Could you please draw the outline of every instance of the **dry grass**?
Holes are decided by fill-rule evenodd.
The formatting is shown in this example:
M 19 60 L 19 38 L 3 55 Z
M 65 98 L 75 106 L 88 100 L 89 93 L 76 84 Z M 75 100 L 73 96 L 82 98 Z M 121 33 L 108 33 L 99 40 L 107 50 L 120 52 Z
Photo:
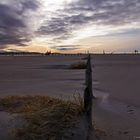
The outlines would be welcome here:
M 70 65 L 70 69 L 86 69 L 87 65 L 86 62 L 79 61 L 79 62 L 74 63 Z
M 63 136 L 64 137 L 66 132 L 71 128 L 73 128 L 79 119 L 78 119 L 83 112 L 82 101 L 82 100 L 79 95 L 78 100 L 76 97 L 75 100 L 77 102 L 68 101 L 64 101 L 60 99 L 53 98 L 46 96 L 28 96 L 24 97 L 12 96 L 8 96 L 10 97 L 0 98 L 0 107 L 9 112 L 16 113 L 22 113 L 27 123 L 23 127 L 23 128 L 17 130 L 16 132 L 16 136 L 21 139 L 28 140 L 61 140 Z

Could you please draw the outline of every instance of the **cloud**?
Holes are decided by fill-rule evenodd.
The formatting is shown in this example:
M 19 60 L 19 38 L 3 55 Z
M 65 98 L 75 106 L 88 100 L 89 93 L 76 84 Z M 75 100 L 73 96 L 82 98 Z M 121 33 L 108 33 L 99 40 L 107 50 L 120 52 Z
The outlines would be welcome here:
M 134 37 L 140 37 L 140 28 L 138 29 L 129 29 L 121 30 L 120 32 L 112 33 L 108 34 L 110 35 L 104 35 L 106 36 L 110 36 L 111 37 L 115 36 L 120 37 L 118 36 L 125 37 L 123 36 L 128 37 L 128 36 L 131 37 L 129 36 Z
M 34 10 L 38 9 L 38 8 L 40 4 L 38 1 L 34 0 L 22 0 L 21 3 L 22 7 L 22 11 L 24 11 L 28 9 Z
M 140 25 L 140 0 L 116 0 L 118 1 L 112 0 L 71 0 L 71 2 L 66 3 L 67 0 L 64 2 L 52 1 L 56 7 L 52 8 L 48 7 L 49 1 L 43 0 L 5 0 L 0 2 L 0 48 L 8 47 L 6 46 L 11 45 L 17 45 L 21 46 L 28 45 L 28 41 L 29 42 L 34 39 L 34 36 L 43 40 L 44 41 L 46 40 L 47 44 L 50 44 L 50 47 L 57 46 L 56 49 L 72 49 L 77 48 L 76 44 L 75 46 L 68 47 L 67 43 L 68 44 L 72 45 L 73 43 L 69 41 L 76 37 L 76 36 L 80 36 L 80 30 L 83 35 L 84 33 L 84 29 L 94 26 L 101 26 L 107 29 L 106 26 L 112 27 L 112 29 L 120 26 L 122 27 L 127 25 L 125 24 L 135 24 Z M 133 31 L 133 27 L 131 26 L 129 33 L 130 34 L 133 32 L 133 34 L 138 32 L 134 32 Z M 95 32 L 96 28 L 94 28 L 90 33 L 91 35 Z M 128 33 L 124 30 L 124 34 Z M 37 16 L 40 14 L 42 16 Z M 78 39 L 78 37 L 74 40 Z M 67 47 L 63 46 L 67 45 Z
M 22 46 L 26 45 L 26 43 L 30 41 L 30 34 L 28 31 L 27 23 L 26 19 L 26 15 L 25 15 L 28 11 L 29 10 L 36 10 L 38 6 L 38 2 L 35 0 L 23 0 L 19 1 L 11 0 L 12 1 L 7 1 L 7 3 L 4 3 L 0 2 L 0 48 L 4 48 L 8 46 L 9 45 L 18 45 Z M 12 3 L 16 2 L 15 3 L 15 4 Z
M 136 22 L 140 24 L 140 1 L 138 0 L 117 0 L 119 1 L 111 0 L 78 0 L 80 1 L 73 2 L 67 5 L 62 9 L 60 9 L 56 11 L 56 15 L 49 19 L 44 21 L 42 25 L 38 30 L 38 34 L 53 38 L 53 40 L 51 40 L 55 42 L 58 40 L 64 41 L 67 39 L 74 37 L 74 32 L 77 30 L 81 30 L 86 27 L 89 26 L 96 25 L 107 26 L 111 26 L 115 28 L 117 26 L 125 26 L 126 24 L 130 24 Z
M 58 45 L 60 46 L 56 46 L 52 48 L 58 50 L 64 50 L 62 51 L 66 50 L 65 51 L 71 50 L 75 50 L 80 49 L 81 45 Z
M 56 17 L 58 18 L 53 18 L 49 21 L 45 21 L 44 23 L 46 23 L 42 26 L 40 28 L 37 32 L 42 35 L 51 35 L 52 37 L 52 35 L 56 36 L 60 36 L 64 34 L 67 35 L 69 31 L 67 30 L 67 26 L 68 26 L 64 19 L 62 20 L 60 20 L 60 17 Z

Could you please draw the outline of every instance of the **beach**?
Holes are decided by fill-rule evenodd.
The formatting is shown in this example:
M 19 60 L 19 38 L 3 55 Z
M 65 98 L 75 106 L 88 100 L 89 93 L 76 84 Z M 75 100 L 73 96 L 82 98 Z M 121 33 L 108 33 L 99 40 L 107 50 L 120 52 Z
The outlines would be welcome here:
M 1 82 L 0 91 L 0 96 L 15 95 L 47 95 L 60 97 L 63 96 L 63 98 L 68 98 L 73 94 L 78 93 L 76 92 L 81 93 L 83 90 L 83 85 L 85 76 L 84 74 L 84 70 L 73 70 L 66 68 L 68 67 L 73 63 L 80 61 L 82 57 L 68 56 L 6 56 L 8 57 L 2 56 L 4 57 L 0 57 L 0 66 L 1 64 L 0 71 L 0 84 Z
M 103 130 L 102 137 L 100 138 L 107 140 L 128 140 L 139 139 L 140 133 L 140 116 L 140 88 L 139 84 L 140 76 L 139 70 L 140 72 L 140 56 L 138 55 L 97 55 L 92 57 L 92 62 L 94 66 L 93 71 L 93 80 L 94 78 L 93 87 L 93 92 L 97 98 L 95 102 L 95 106 L 93 109 L 93 115 L 96 126 L 102 130 Z
M 125 54 L 119 55 L 110 55 L 99 55 L 91 55 L 92 67 L 93 89 L 93 93 L 96 98 L 93 102 L 93 123 L 96 129 L 100 130 L 99 136 L 101 140 L 128 140 L 139 139 L 140 135 L 140 97 L 140 88 L 139 84 L 140 76 L 140 55 L 130 55 Z M 0 56 L 0 97 L 15 95 L 21 96 L 26 95 L 47 95 L 67 99 L 73 98 L 73 95 L 79 94 L 83 97 L 85 85 L 85 69 L 69 69 L 69 66 L 73 63 L 81 61 L 86 61 L 82 59 L 86 56 L 85 55 L 75 56 L 77 55 L 69 56 L 60 55 L 56 56 Z

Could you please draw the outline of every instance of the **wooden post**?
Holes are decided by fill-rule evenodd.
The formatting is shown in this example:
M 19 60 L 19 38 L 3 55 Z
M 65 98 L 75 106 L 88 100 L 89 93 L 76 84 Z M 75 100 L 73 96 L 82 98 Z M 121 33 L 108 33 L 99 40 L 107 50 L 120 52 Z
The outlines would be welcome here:
M 91 130 L 92 126 L 92 101 L 93 97 L 92 86 L 92 73 L 91 60 L 90 55 L 88 55 L 87 62 L 87 67 L 85 75 L 86 80 L 85 78 L 86 86 L 84 93 L 84 106 L 85 112 L 88 122 L 89 127 Z
M 90 91 L 88 87 L 86 87 L 84 93 L 84 106 L 85 112 L 87 119 L 89 128 L 91 129 L 92 127 L 92 99 L 90 95 Z
M 86 81 L 86 86 L 89 87 L 91 97 L 94 98 L 96 97 L 93 96 L 92 85 L 92 72 L 91 59 L 90 55 L 88 55 L 87 62 L 86 76 L 86 78 L 85 76 L 86 79 L 85 83 Z

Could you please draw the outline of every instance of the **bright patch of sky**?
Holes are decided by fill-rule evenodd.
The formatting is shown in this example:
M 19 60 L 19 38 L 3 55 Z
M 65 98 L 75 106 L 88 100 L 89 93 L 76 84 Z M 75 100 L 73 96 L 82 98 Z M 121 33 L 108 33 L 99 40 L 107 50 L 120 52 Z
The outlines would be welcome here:
M 38 48 L 34 50 L 44 51 L 44 48 L 48 49 L 52 49 L 58 51 L 67 51 L 78 50 L 78 48 L 83 50 L 87 48 L 91 50 L 96 48 L 95 52 L 100 52 L 104 49 L 108 49 L 107 46 L 111 46 L 109 50 L 118 50 L 116 44 L 123 44 L 122 51 L 136 49 L 134 48 L 140 49 L 138 37 L 140 39 L 140 0 L 117 0 L 119 1 L 111 0 L 52 0 L 0 0 L 0 19 L 1 17 L 0 26 L 0 49 L 3 50 L 8 49 L 15 46 L 16 49 L 21 48 L 25 49 Z M 124 42 L 128 36 L 133 43 L 128 42 L 131 46 Z M 110 45 L 108 40 L 111 39 L 112 35 L 115 39 L 114 44 L 111 40 Z M 103 41 L 99 41 L 99 37 L 101 37 Z M 120 52 L 122 50 L 119 48 Z

